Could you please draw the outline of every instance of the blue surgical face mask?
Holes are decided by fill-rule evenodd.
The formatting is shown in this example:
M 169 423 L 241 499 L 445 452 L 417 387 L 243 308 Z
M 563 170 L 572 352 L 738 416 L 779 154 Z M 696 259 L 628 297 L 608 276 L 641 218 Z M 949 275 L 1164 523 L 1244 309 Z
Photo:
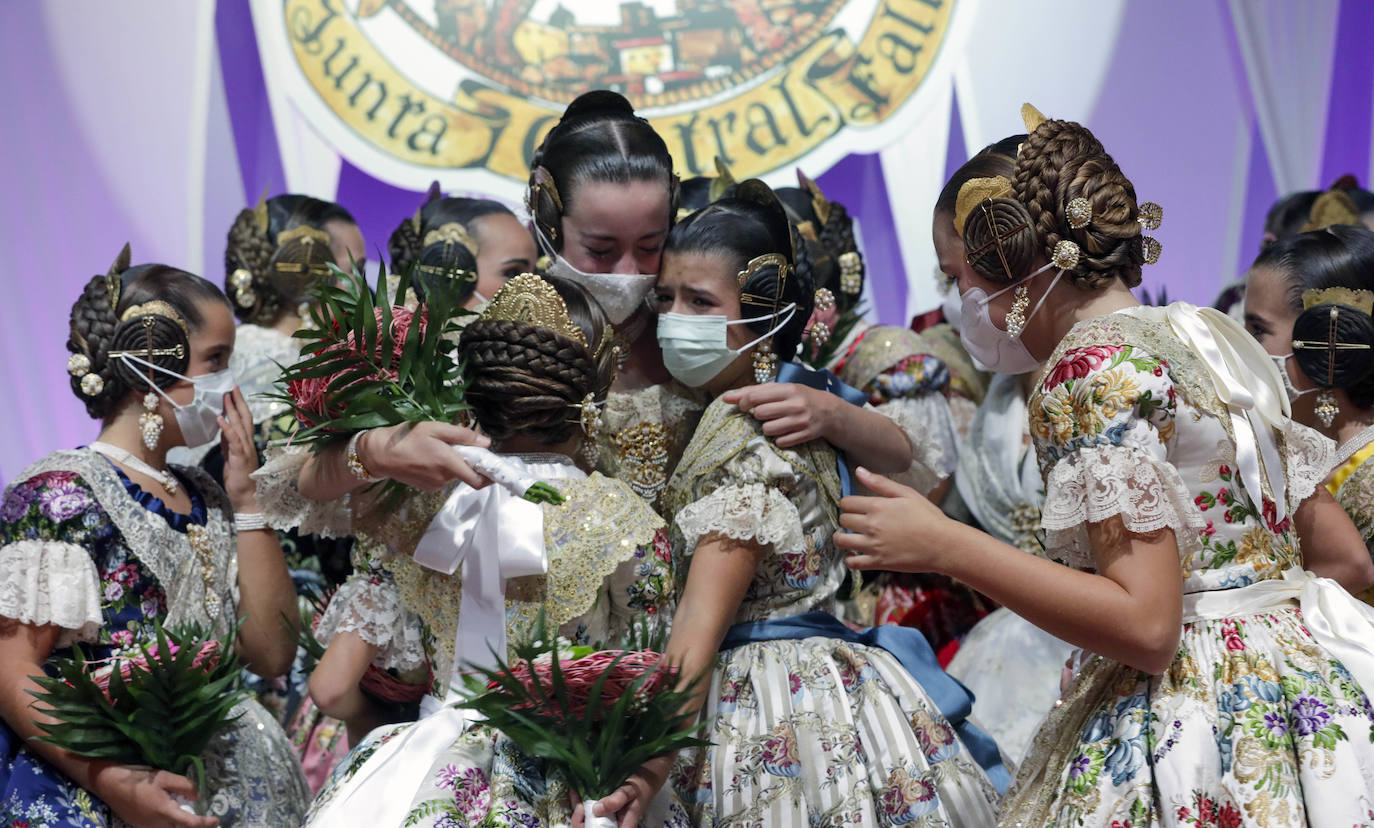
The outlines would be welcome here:
M 789 303 L 776 313 L 747 319 L 729 320 L 724 315 L 696 315 L 667 312 L 659 313 L 657 335 L 662 351 L 665 367 L 674 378 L 690 387 L 701 387 L 713 379 L 739 356 L 780 330 L 796 314 L 796 303 Z M 775 318 L 783 314 L 781 319 L 772 329 L 739 349 L 731 349 L 727 343 L 727 330 L 728 326 L 759 322 Z

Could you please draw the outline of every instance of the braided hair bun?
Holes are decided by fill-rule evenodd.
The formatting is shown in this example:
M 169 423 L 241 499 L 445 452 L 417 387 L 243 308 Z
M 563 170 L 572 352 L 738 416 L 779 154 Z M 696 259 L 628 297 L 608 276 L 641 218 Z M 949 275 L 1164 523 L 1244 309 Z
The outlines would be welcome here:
M 421 296 L 427 283 L 434 279 L 466 274 L 465 286 L 459 300 L 466 300 L 476 286 L 477 256 L 479 252 L 477 220 L 492 215 L 513 215 L 505 205 L 493 200 L 459 197 L 440 197 L 436 189 L 431 198 L 413 215 L 403 220 L 392 233 L 388 245 L 391 258 L 391 272 L 399 274 L 417 266 L 412 282 Z M 441 232 L 449 224 L 460 225 L 462 232 Z
M 256 206 L 239 212 L 229 230 L 225 254 L 225 292 L 231 299 L 235 313 L 242 321 L 260 325 L 272 325 L 294 301 L 292 297 L 283 295 L 274 284 L 272 262 L 279 244 L 278 237 L 283 231 L 302 226 L 323 232 L 328 221 L 340 220 L 356 224 L 351 215 L 338 204 L 298 194 L 282 194 L 262 202 Z
M 107 274 L 92 277 L 71 310 L 67 349 L 73 355 L 68 366 L 71 388 L 93 419 L 106 419 L 131 400 L 131 395 L 149 390 L 149 381 L 161 389 L 177 383 L 179 379 L 165 372 L 184 375 L 191 360 L 189 337 L 205 320 L 200 305 L 204 300 L 228 304 L 226 297 L 211 283 L 193 274 L 160 264 L 129 265 L 128 245 Z M 115 355 L 126 351 L 159 367 L 160 371 Z M 140 308 L 147 312 L 129 314 Z
M 1019 149 L 1012 178 L 1012 195 L 971 211 L 965 220 L 964 239 L 974 269 L 989 280 L 1008 281 L 1027 274 L 1036 259 L 1054 261 L 1056 249 L 1063 240 L 1073 242 L 1078 248 L 1077 262 L 1064 271 L 1071 281 L 1082 289 L 1097 289 L 1119 279 L 1131 288 L 1140 284 L 1145 253 L 1135 188 L 1094 135 L 1079 123 L 1046 119 L 1028 134 Z M 1072 227 L 1067 214 L 1069 202 L 1082 198 L 1091 208 L 1091 221 L 1080 227 Z
M 580 286 L 552 276 L 542 276 L 564 300 L 570 319 L 582 330 L 590 348 L 552 329 L 528 322 L 479 319 L 469 324 L 461 333 L 460 348 L 465 363 L 466 399 L 483 431 L 497 442 L 517 434 L 533 436 L 546 445 L 557 445 L 570 439 L 579 427 L 580 405 L 590 393 L 596 400 L 603 399 L 611 383 L 614 361 L 613 349 L 607 344 L 594 359 L 593 352 L 612 329 L 602 309 Z

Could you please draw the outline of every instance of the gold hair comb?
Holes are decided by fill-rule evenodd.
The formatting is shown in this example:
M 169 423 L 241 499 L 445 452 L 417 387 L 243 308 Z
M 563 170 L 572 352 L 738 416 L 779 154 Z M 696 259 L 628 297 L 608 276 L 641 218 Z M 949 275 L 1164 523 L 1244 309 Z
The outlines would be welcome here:
M 534 274 L 524 273 L 513 278 L 500 288 L 480 317 L 483 321 L 510 321 L 523 322 L 550 329 L 579 343 L 584 347 L 588 346 L 585 334 L 570 318 L 565 302 L 552 285 Z
M 278 234 L 277 241 L 279 247 L 291 242 L 299 240 L 302 244 L 312 244 L 319 242 L 327 247 L 330 243 L 330 237 L 326 232 L 306 225 L 301 225 L 282 231 Z
M 1358 309 L 1367 314 L 1374 315 L 1374 292 L 1362 289 L 1354 289 L 1343 287 L 1333 287 L 1321 289 L 1310 289 L 1303 292 L 1301 298 L 1305 310 L 1320 304 L 1335 304 L 1351 306 Z
M 1012 197 L 1013 191 L 1012 182 L 1001 175 L 987 178 L 973 178 L 962 185 L 957 195 L 953 220 L 956 233 L 962 238 L 967 218 L 973 208 L 987 200 Z
M 434 244 L 456 244 L 465 248 L 475 256 L 478 252 L 478 247 L 474 239 L 463 224 L 456 222 L 447 222 L 425 234 L 422 241 L 422 247 L 428 247 Z

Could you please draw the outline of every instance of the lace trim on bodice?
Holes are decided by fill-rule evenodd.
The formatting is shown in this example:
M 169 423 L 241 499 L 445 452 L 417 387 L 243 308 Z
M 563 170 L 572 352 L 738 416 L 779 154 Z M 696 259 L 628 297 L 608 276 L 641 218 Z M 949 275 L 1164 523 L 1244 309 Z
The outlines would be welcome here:
M 302 468 L 311 455 L 310 449 L 300 446 L 278 446 L 269 446 L 266 453 L 266 462 L 252 475 L 257 485 L 257 497 L 268 523 L 277 530 L 296 529 L 299 533 L 324 537 L 341 538 L 352 535 L 352 514 L 349 497 L 326 502 L 314 501 L 301 494 L 298 488 L 299 476 Z

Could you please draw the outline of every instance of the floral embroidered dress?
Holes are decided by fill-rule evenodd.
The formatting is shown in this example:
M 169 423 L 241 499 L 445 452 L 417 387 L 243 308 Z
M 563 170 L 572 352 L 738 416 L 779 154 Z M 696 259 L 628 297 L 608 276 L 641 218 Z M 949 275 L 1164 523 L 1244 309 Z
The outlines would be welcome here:
M 238 607 L 237 556 L 230 507 L 221 489 L 197 468 L 171 467 L 193 498 L 189 515 L 177 514 L 133 483 L 103 457 L 87 449 L 56 452 L 22 472 L 6 492 L 0 512 L 0 558 L 7 574 L 0 592 L 0 616 L 33 625 L 51 624 L 61 629 L 52 657 L 69 657 L 76 646 L 91 660 L 129 652 L 154 639 L 152 623 L 198 622 L 223 635 L 235 621 Z M 241 717 L 212 742 L 205 755 L 209 811 L 224 826 L 276 826 L 296 823 L 309 802 L 309 792 L 281 726 L 256 702 L 247 700 L 236 709 Z M 40 828 L 109 826 L 112 820 L 109 808 L 29 749 L 8 726 L 0 724 L 0 825 Z
M 693 824 L 777 826 L 838 825 L 988 826 L 994 819 L 998 793 L 932 698 L 888 650 L 818 635 L 744 643 L 722 652 L 713 673 L 703 714 L 712 746 L 682 753 L 669 780 L 679 798 L 690 805 Z M 717 399 L 707 410 L 664 496 L 673 519 L 671 532 L 678 583 L 684 584 L 698 541 L 712 534 L 759 542 L 767 549 L 734 620 L 737 630 L 756 622 L 783 621 L 815 611 L 833 614 L 845 569 L 832 537 L 838 525 L 839 488 L 834 451 L 821 441 L 781 450 L 763 436 L 758 421 Z M 880 629 L 916 637 L 915 632 L 889 627 Z
M 1185 610 L 1177 655 L 1164 673 L 1152 676 L 1098 656 L 1089 657 L 1062 701 L 1042 726 L 1008 798 L 1000 824 L 1022 826 L 1358 826 L 1374 824 L 1374 708 L 1346 667 L 1317 642 L 1296 602 L 1281 599 L 1255 611 L 1228 602 L 1292 579 L 1303 562 L 1290 518 L 1279 519 L 1268 479 L 1254 492 L 1241 477 L 1231 410 L 1222 403 L 1210 367 L 1170 322 L 1206 319 L 1213 331 L 1242 330 L 1222 315 L 1179 305 L 1127 309 L 1074 327 L 1047 362 L 1049 369 L 1029 401 L 1031 427 L 1046 487 L 1044 522 L 1047 555 L 1073 567 L 1094 568 L 1085 525 L 1119 516 L 1127 530 L 1142 533 L 1171 528 L 1178 544 Z M 1289 513 L 1325 478 L 1334 457 L 1331 442 L 1295 422 L 1276 434 Z M 1250 388 L 1267 380 L 1257 373 L 1246 378 Z
M 565 783 L 495 730 L 470 723 L 463 711 L 442 705 L 416 723 L 375 729 L 350 755 L 317 797 L 307 821 L 309 826 L 398 825 L 449 828 L 460 826 L 548 826 L 566 823 L 572 816 Z M 505 581 L 505 636 L 508 643 L 527 634 L 542 609 L 562 636 L 575 643 L 616 646 L 634 623 L 668 613 L 672 597 L 671 557 L 661 520 L 640 496 L 623 483 L 595 473 L 588 478 L 564 457 L 552 455 L 502 455 L 504 461 L 557 487 L 566 497 L 563 505 L 541 505 L 547 572 Z M 406 608 L 415 612 L 425 624 L 441 705 L 457 699 L 448 693 L 451 666 L 486 654 L 456 652 L 462 614 L 469 598 L 461 577 L 422 567 L 406 555 L 394 554 L 387 561 Z M 414 498 L 396 514 L 392 533 L 385 533 L 394 552 L 414 552 L 431 519 L 445 506 L 446 493 Z M 645 820 L 646 825 L 688 826 L 683 807 L 664 795 Z M 484 548 L 473 551 L 497 559 L 503 550 Z
M 1374 441 L 1370 441 L 1372 435 L 1367 430 L 1341 447 L 1336 458 L 1335 468 L 1326 483 L 1327 488 L 1354 523 L 1364 539 L 1370 554 L 1374 557 L 1374 461 Z M 1374 604 L 1374 586 L 1358 595 L 1367 603 Z
M 631 391 L 613 391 L 608 394 L 601 410 L 602 423 L 595 440 L 584 443 L 582 455 L 588 466 L 610 477 L 622 480 L 651 505 L 658 507 L 660 494 L 689 440 L 704 407 L 698 393 L 674 381 Z

